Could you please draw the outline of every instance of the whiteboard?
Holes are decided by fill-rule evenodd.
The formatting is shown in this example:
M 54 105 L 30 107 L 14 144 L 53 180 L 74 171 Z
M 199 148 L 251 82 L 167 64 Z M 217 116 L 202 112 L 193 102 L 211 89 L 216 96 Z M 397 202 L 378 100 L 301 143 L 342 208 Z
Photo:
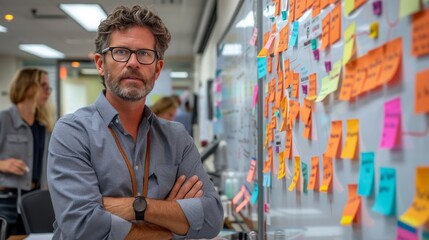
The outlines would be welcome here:
M 268 239 L 273 239 L 274 232 L 280 228 L 289 239 L 396 239 L 397 218 L 406 211 L 411 204 L 415 193 L 415 170 L 417 166 L 429 166 L 428 152 L 429 138 L 428 130 L 429 118 L 427 114 L 414 114 L 414 90 L 416 73 L 429 68 L 429 56 L 415 57 L 411 55 L 411 17 L 398 18 L 400 0 L 382 1 L 383 7 L 381 17 L 373 14 L 372 1 L 368 1 L 348 16 L 344 15 L 345 2 L 341 0 L 342 22 L 342 34 L 350 23 L 355 22 L 357 33 L 369 31 L 370 24 L 379 21 L 379 38 L 373 39 L 366 34 L 356 34 L 356 53 L 359 57 L 395 38 L 402 37 L 403 55 L 397 83 L 385 85 L 380 89 L 368 92 L 349 102 L 338 100 L 339 90 L 327 96 L 327 101 L 316 103 L 313 114 L 312 141 L 303 137 L 304 125 L 301 120 L 297 120 L 292 130 L 293 140 L 293 156 L 297 156 L 311 168 L 311 157 L 319 156 L 319 181 L 322 182 L 323 168 L 322 156 L 327 147 L 332 121 L 343 120 L 342 143 L 343 147 L 347 135 L 346 120 L 359 118 L 359 152 L 374 152 L 375 156 L 374 162 L 375 178 L 373 194 L 368 197 L 361 197 L 360 223 L 344 226 L 339 223 L 347 200 L 347 185 L 359 183 L 360 160 L 340 159 L 333 159 L 333 180 L 332 191 L 328 193 L 309 190 L 307 194 L 296 190 L 288 191 L 294 172 L 294 160 L 285 160 L 289 172 L 286 178 L 279 180 L 275 178 L 279 164 L 279 155 L 274 154 L 274 169 L 271 187 L 264 187 L 265 203 L 269 204 L 270 211 L 263 216 L 267 226 Z M 329 60 L 333 64 L 343 58 L 344 36 L 327 50 L 320 50 L 320 61 L 315 61 L 309 41 L 313 38 L 311 31 L 307 35 L 308 27 L 313 27 L 311 10 L 307 10 L 299 20 L 298 47 L 290 47 L 280 55 L 281 59 L 291 59 L 290 68 L 300 73 L 299 96 L 298 100 L 302 104 L 305 96 L 301 84 L 308 84 L 307 76 L 312 73 L 317 73 L 317 93 L 320 91 L 322 78 L 328 75 L 326 71 L 324 62 Z M 402 148 L 393 150 L 379 148 L 383 127 L 383 107 L 385 102 L 400 96 L 402 107 L 401 130 L 399 134 L 402 141 Z M 396 215 L 386 216 L 371 210 L 377 196 L 380 174 L 380 167 L 387 167 L 396 169 Z M 289 23 L 279 16 L 273 20 L 265 17 L 263 32 L 271 31 L 273 22 L 277 24 L 277 32 Z M 272 79 L 277 76 L 273 58 L 273 72 L 264 79 L 265 86 Z M 319 16 L 322 20 L 335 6 L 331 3 L 326 9 L 322 10 Z M 286 132 L 281 132 L 281 151 L 285 150 Z M 287 1 L 280 1 L 283 9 L 287 9 Z M 271 117 L 271 102 L 268 108 Z M 278 119 L 277 129 L 282 121 Z M 284 94 L 291 94 L 286 89 Z M 265 148 L 264 157 L 268 154 Z M 270 122 L 270 117 L 264 123 Z M 269 0 L 264 3 L 270 4 Z

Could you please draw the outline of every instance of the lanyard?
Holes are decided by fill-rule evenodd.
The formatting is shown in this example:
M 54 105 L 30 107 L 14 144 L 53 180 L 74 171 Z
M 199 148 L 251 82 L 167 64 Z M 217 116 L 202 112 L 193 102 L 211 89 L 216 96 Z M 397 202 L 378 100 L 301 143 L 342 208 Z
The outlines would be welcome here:
M 131 178 L 133 195 L 135 197 L 137 196 L 136 183 L 136 179 L 131 163 L 125 153 L 124 149 L 123 149 L 117 136 L 113 129 L 109 126 L 109 130 L 114 138 L 117 146 L 126 164 Z M 148 186 L 149 171 L 150 155 L 150 132 L 148 132 L 147 135 L 146 153 L 145 158 L 144 178 L 143 185 L 143 196 L 147 198 Z

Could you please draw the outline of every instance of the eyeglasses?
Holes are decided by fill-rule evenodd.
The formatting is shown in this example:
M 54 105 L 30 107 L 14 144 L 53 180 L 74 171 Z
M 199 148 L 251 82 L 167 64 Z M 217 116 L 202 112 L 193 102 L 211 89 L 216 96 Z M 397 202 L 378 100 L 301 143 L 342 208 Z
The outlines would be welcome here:
M 53 90 L 52 87 L 51 87 L 47 84 L 46 83 L 42 83 L 41 86 L 41 87 L 43 90 L 51 92 Z
M 108 52 L 108 51 L 112 51 L 111 52 L 112 59 L 118 62 L 127 62 L 130 58 L 132 53 L 135 53 L 137 60 L 140 64 L 146 65 L 150 65 L 151 64 L 159 57 L 157 52 L 155 50 L 147 49 L 143 49 L 131 50 L 127 48 L 123 47 L 109 47 L 104 49 L 101 53 L 104 54 Z

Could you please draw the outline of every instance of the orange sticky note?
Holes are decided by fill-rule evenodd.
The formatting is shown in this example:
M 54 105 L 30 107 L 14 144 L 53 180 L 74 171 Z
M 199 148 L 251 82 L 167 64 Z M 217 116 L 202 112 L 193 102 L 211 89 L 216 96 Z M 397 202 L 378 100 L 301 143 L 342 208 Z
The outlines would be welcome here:
M 281 7 L 281 1 L 279 0 L 275 0 L 275 11 L 274 15 L 277 16 L 279 16 Z
M 281 103 L 282 117 L 282 122 L 281 126 L 280 131 L 286 131 L 287 127 L 287 121 L 288 107 L 287 98 L 288 97 L 284 96 Z
M 315 156 L 313 157 L 312 158 L 312 165 L 309 182 L 308 187 L 309 191 L 310 190 L 318 191 L 319 185 L 319 157 Z
M 276 85 L 276 80 L 274 77 L 269 83 L 269 90 L 268 88 L 269 94 L 269 100 L 270 102 L 274 102 L 275 101 Z
M 264 117 L 267 118 L 268 118 L 268 108 L 269 100 L 269 96 L 267 96 L 265 97 L 264 106 Z
M 415 56 L 420 56 L 424 55 L 429 54 L 429 23 L 428 25 L 429 19 L 429 8 L 426 8 L 426 9 L 419 12 L 413 15 L 412 20 L 412 55 Z
M 325 154 L 328 157 L 332 158 L 336 158 L 339 154 L 341 148 L 340 145 L 342 137 L 342 123 L 341 119 L 336 121 L 332 121 L 331 124 L 331 129 L 330 136 L 328 142 L 327 148 Z
M 327 48 L 329 46 L 330 42 L 329 38 L 330 36 L 330 14 L 327 14 L 323 20 L 322 21 L 322 35 L 321 40 L 322 42 L 320 48 L 323 49 Z
M 312 16 L 313 18 L 320 14 L 321 8 L 321 0 L 314 0 L 312 7 Z
M 279 159 L 279 163 L 277 179 L 283 179 L 281 178 L 285 177 L 286 173 L 285 169 L 286 165 L 285 166 L 284 152 L 280 152 L 278 155 Z
M 348 187 L 348 197 L 346 205 L 343 211 L 342 217 L 341 220 L 341 225 L 349 225 L 355 220 L 358 213 L 359 207 L 360 209 L 361 198 L 357 193 L 357 184 L 349 184 Z
M 300 189 L 300 185 L 301 165 L 300 158 L 299 156 L 295 156 L 294 171 L 294 176 L 291 183 L 288 188 L 288 191 L 291 191 L 295 189 L 296 186 L 298 191 Z
M 322 9 L 326 8 L 330 3 L 330 0 L 320 0 L 320 4 Z
M 306 9 L 306 0 L 296 0 L 295 5 L 296 8 L 295 13 L 295 20 L 297 20 L 302 16 Z
M 369 60 L 369 55 L 364 55 L 356 60 L 355 65 L 356 63 L 355 81 L 353 85 L 351 96 L 353 98 L 359 95 L 363 92 L 363 86 L 364 86 L 367 73 L 367 68 Z
M 353 0 L 355 1 L 354 5 L 354 9 L 356 9 L 363 5 L 365 3 L 366 3 L 367 0 Z
M 301 109 L 301 119 L 304 123 L 308 123 L 312 110 L 312 105 L 313 105 L 312 101 L 308 100 L 309 99 L 304 98 L 304 103 Z
M 290 0 L 289 3 L 289 22 L 293 22 L 295 19 L 295 1 L 297 0 Z
M 356 152 L 357 154 L 359 147 L 359 119 L 351 119 L 347 120 L 347 135 L 343 150 L 342 149 L 341 158 L 353 159 L 357 156 Z
M 323 192 L 327 192 L 330 190 L 332 181 L 333 175 L 332 158 L 330 158 L 324 155 L 323 158 L 323 177 L 322 184 L 320 188 L 320 191 Z
M 293 123 L 297 118 L 299 114 L 300 109 L 300 105 L 298 101 L 293 100 L 289 100 L 289 110 L 288 119 L 289 117 L 288 123 L 292 125 L 293 125 Z
M 281 101 L 283 98 L 283 88 L 281 88 L 277 91 L 276 96 L 275 107 L 278 109 L 280 109 Z
M 286 131 L 286 141 L 284 154 L 284 158 L 289 159 L 291 159 L 292 155 L 292 131 Z
M 314 0 L 307 0 L 306 3 L 307 1 L 306 5 L 306 9 L 307 9 L 311 8 L 314 2 Z
M 276 52 L 282 52 L 287 50 L 288 48 L 289 25 L 287 24 L 286 24 L 279 33 L 279 44 Z
M 267 71 L 268 73 L 272 73 L 272 57 L 268 55 L 267 58 Z
M 309 89 L 308 98 L 313 99 L 315 99 L 317 96 L 317 77 L 316 73 L 314 73 L 309 75 Z
M 264 166 L 263 172 L 269 172 L 271 170 L 273 159 L 273 150 L 271 145 L 268 149 L 268 159 L 265 161 Z
M 385 84 L 392 80 L 398 71 L 402 58 L 402 38 L 398 38 L 386 43 L 384 46 L 384 57 L 382 63 L 382 68 L 381 73 L 379 79 L 379 84 Z
M 308 117 L 308 121 L 309 122 L 305 123 L 303 134 L 303 137 L 307 139 L 311 140 L 311 136 L 312 124 L 312 115 L 310 110 L 309 119 Z
M 429 112 L 429 69 L 424 71 L 423 71 L 416 74 L 415 91 L 415 106 L 414 104 L 415 113 L 425 113 Z
M 292 86 L 291 97 L 296 98 L 300 97 L 299 96 L 299 92 L 300 74 L 298 73 L 294 73 L 293 78 Z
M 345 65 L 345 73 L 341 88 L 340 93 L 339 99 L 344 101 L 348 101 L 351 99 L 353 86 L 355 80 L 356 68 L 356 62 L 352 62 Z
M 330 14 L 331 17 L 330 22 L 330 34 L 329 39 L 330 45 L 331 45 L 339 40 L 340 40 L 341 36 L 341 4 L 337 4 Z
M 369 62 L 367 70 L 367 74 L 364 86 L 362 91 L 365 92 L 372 90 L 378 87 L 379 82 L 379 78 L 382 66 L 382 63 L 384 55 L 384 48 L 382 47 L 378 47 L 368 53 L 369 57 Z
M 428 222 L 429 218 L 429 183 L 428 185 L 429 179 L 429 167 L 425 166 L 426 167 L 416 167 L 416 178 L 415 182 L 416 186 L 416 193 L 413 202 L 406 212 L 402 215 L 398 218 L 403 222 L 413 227 L 417 228 L 424 224 Z

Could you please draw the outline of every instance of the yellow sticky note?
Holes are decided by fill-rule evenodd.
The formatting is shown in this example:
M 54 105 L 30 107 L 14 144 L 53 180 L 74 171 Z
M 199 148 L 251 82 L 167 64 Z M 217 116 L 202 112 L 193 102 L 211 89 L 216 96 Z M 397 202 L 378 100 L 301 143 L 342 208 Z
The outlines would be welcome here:
M 400 0 L 400 17 L 402 17 L 407 16 L 420 10 L 420 0 Z
M 317 98 L 316 97 L 316 102 L 320 102 L 321 101 L 329 94 L 337 90 L 342 67 L 342 62 L 340 59 L 339 61 L 335 63 L 333 67 L 328 76 L 322 79 L 322 86 L 319 94 Z
M 429 200 L 427 196 L 429 196 L 429 184 L 427 184 L 429 181 L 429 167 L 416 167 L 416 194 L 414 198 L 413 202 L 409 208 L 400 218 L 401 221 L 413 227 L 417 228 L 426 223 L 429 219 Z
M 349 61 L 352 57 L 355 51 L 354 51 L 355 29 L 355 24 L 353 21 L 347 28 L 344 33 L 345 45 L 344 43 L 343 61 L 343 65 L 344 65 L 349 62 Z
M 355 5 L 355 1 L 353 0 L 345 0 L 344 3 L 345 15 L 348 16 L 354 9 Z
M 359 137 L 359 119 L 351 119 L 347 120 L 347 135 L 343 150 L 342 149 L 341 158 L 355 159 L 353 158 L 355 158 L 358 147 Z
M 279 163 L 277 179 L 281 179 L 281 178 L 285 177 L 286 173 L 285 169 L 285 165 L 284 152 L 280 152 L 278 155 L 279 159 Z
M 370 32 L 369 36 L 372 38 L 378 38 L 379 30 L 379 23 L 377 22 L 375 22 L 371 24 L 370 27 Z
M 267 55 L 268 50 L 264 48 L 262 48 L 258 54 L 258 57 L 266 57 Z
M 294 176 L 291 183 L 288 188 L 288 191 L 292 191 L 296 186 L 298 191 L 300 188 L 300 174 L 301 170 L 300 167 L 301 165 L 300 158 L 299 156 L 295 156 L 294 171 Z

